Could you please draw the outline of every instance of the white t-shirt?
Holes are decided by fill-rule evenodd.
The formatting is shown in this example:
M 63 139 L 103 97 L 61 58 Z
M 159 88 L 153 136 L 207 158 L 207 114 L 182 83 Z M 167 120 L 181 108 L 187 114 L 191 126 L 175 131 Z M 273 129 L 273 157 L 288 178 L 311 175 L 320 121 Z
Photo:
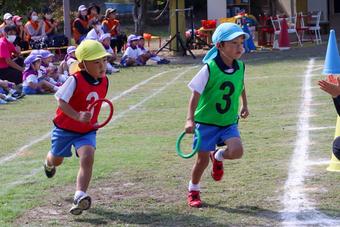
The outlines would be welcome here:
M 68 103 L 74 92 L 76 88 L 76 81 L 74 77 L 72 76 L 70 76 L 61 87 L 60 86 L 58 90 L 55 94 L 55 98 L 58 100 L 61 99 L 66 102 Z
M 207 65 L 204 65 L 201 69 L 194 77 L 189 83 L 188 86 L 192 91 L 195 91 L 199 93 L 200 94 L 202 94 L 208 81 L 209 77 L 209 70 Z M 232 68 L 230 69 L 225 70 L 225 72 L 229 73 L 233 73 L 235 71 Z
M 123 58 L 129 57 L 130 58 L 137 59 L 138 57 L 139 56 L 144 53 L 138 48 L 134 49 L 130 47 L 128 47 L 125 51 L 122 57 Z
M 69 68 L 71 64 L 77 61 L 77 60 L 73 58 L 69 58 L 66 63 L 68 68 Z
M 202 94 L 207 83 L 209 78 L 209 73 L 208 66 L 206 65 L 204 65 L 201 69 L 193 78 L 189 83 L 188 86 L 192 91 L 195 91 L 199 93 L 200 94 Z
M 25 87 L 29 86 L 29 83 L 38 84 L 38 79 L 37 75 L 33 74 L 30 74 L 23 82 L 23 86 L 27 86 Z
M 104 33 L 102 29 L 99 30 L 99 34 L 97 33 L 95 29 L 91 29 L 87 34 L 85 38 L 85 40 L 94 40 L 99 41 L 100 36 Z

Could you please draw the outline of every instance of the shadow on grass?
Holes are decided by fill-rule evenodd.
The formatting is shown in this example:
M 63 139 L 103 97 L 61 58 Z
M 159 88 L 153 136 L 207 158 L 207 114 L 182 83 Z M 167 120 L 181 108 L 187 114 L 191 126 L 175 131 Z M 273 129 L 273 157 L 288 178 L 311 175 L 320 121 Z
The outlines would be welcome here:
M 282 216 L 283 213 L 276 211 L 271 210 L 262 208 L 257 206 L 239 206 L 234 208 L 226 207 L 222 207 L 217 205 L 211 204 L 206 204 L 206 205 L 223 211 L 228 213 L 232 213 L 245 215 L 250 216 L 267 219 L 270 220 L 279 222 L 283 221 Z M 285 213 L 285 215 L 290 216 L 296 216 L 299 220 L 303 221 L 304 220 L 309 221 L 307 220 L 313 219 L 313 217 L 316 213 L 320 212 L 323 214 L 327 215 L 330 219 L 334 219 L 338 220 L 339 218 L 340 210 L 338 209 L 323 209 L 321 210 L 311 210 L 303 211 L 296 213 Z
M 145 213 L 141 212 L 119 213 L 112 210 L 100 208 L 95 208 L 88 211 L 97 216 L 97 217 L 90 218 L 76 219 L 77 222 L 92 224 L 96 225 L 115 224 L 132 224 L 137 225 L 160 226 L 220 226 L 222 225 L 215 222 L 209 218 L 196 215 L 189 214 L 185 214 L 170 212 L 153 212 Z

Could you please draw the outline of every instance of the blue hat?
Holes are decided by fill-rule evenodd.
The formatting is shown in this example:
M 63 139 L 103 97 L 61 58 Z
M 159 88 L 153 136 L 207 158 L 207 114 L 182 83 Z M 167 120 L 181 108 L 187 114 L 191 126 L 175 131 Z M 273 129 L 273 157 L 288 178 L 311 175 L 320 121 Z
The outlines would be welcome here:
M 202 61 L 204 62 L 202 63 L 206 63 L 217 56 L 217 49 L 216 44 L 221 42 L 224 41 L 229 41 L 234 39 L 242 35 L 244 35 L 246 41 L 249 37 L 250 36 L 248 34 L 244 32 L 240 26 L 234 23 L 223 23 L 218 26 L 213 34 L 212 39 L 212 41 L 215 46 L 207 53 Z
M 41 55 L 30 54 L 24 61 L 24 63 L 26 66 L 30 66 L 30 65 L 38 60 L 41 60 Z
M 41 55 L 41 51 L 43 50 L 40 49 L 35 49 L 31 51 L 30 55 Z
M 45 59 L 49 57 L 53 57 L 55 55 L 48 50 L 41 50 L 40 53 L 42 59 Z
M 75 52 L 76 48 L 75 46 L 69 46 L 67 49 L 67 54 L 69 54 L 73 52 Z

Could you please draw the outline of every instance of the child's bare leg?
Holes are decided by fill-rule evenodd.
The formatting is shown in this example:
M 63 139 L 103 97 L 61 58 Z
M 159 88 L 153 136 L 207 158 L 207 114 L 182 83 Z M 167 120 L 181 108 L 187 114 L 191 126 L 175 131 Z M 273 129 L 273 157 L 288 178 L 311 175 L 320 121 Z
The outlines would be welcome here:
M 41 80 L 38 84 L 38 86 L 47 91 L 52 92 L 56 92 L 58 88 L 54 85 L 51 83 L 45 80 Z
M 52 167 L 52 166 L 56 167 L 62 164 L 64 157 L 59 157 L 55 156 L 52 154 L 50 153 L 52 152 L 48 152 L 46 159 L 46 163 L 47 165 Z
M 202 175 L 204 171 L 207 167 L 209 164 L 209 156 L 210 152 L 198 152 L 196 162 L 193 167 L 192 172 L 191 183 L 196 185 L 197 184 L 199 183 Z
M 240 159 L 243 155 L 243 148 L 242 144 L 241 139 L 237 137 L 234 137 L 229 139 L 224 142 L 227 146 L 227 148 L 222 154 L 224 159 Z
M 92 169 L 94 161 L 94 153 L 95 151 L 93 147 L 88 145 L 87 145 L 80 147 L 77 151 L 78 155 L 80 158 L 80 166 L 77 178 L 77 183 L 76 190 L 79 191 L 86 192 L 88 188 L 91 179 L 92 173 Z

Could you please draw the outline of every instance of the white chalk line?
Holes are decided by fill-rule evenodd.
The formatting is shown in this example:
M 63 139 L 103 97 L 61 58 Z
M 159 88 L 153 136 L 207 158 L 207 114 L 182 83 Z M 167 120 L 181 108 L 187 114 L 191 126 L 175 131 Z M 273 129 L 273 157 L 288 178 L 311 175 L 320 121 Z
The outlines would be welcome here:
M 33 140 L 27 144 L 21 147 L 17 150 L 13 152 L 9 152 L 13 154 L 3 157 L 0 158 L 0 165 L 2 165 L 7 162 L 12 160 L 18 156 L 22 153 L 27 149 L 35 144 L 36 144 L 50 137 L 50 132 L 47 132 L 42 136 L 38 138 Z M 110 99 L 110 101 L 115 101 L 138 89 L 141 86 L 146 84 L 152 80 L 164 74 L 166 74 L 170 72 L 179 70 L 181 69 L 174 69 L 166 71 L 157 74 L 145 80 L 144 80 L 128 89 L 122 92 L 118 95 Z M 102 106 L 105 107 L 105 105 Z
M 297 125 L 297 137 L 293 153 L 289 167 L 288 177 L 284 186 L 284 193 L 282 201 L 284 207 L 281 212 L 282 222 L 283 226 L 301 226 L 301 224 L 306 224 L 311 223 L 326 226 L 334 226 L 339 220 L 332 219 L 326 215 L 316 210 L 312 201 L 310 201 L 304 191 L 304 181 L 308 171 L 307 170 L 308 165 L 306 161 L 308 158 L 308 145 L 310 141 L 309 134 L 309 129 L 311 110 L 310 105 L 312 101 L 311 84 L 311 72 L 313 69 L 315 59 L 313 58 L 309 60 L 307 69 L 305 73 L 302 90 L 303 100 L 302 98 L 299 113 L 299 117 Z
M 123 117 L 129 112 L 139 107 L 149 100 L 157 95 L 163 91 L 177 80 L 186 73 L 190 70 L 191 70 L 197 67 L 198 66 L 194 66 L 188 68 L 170 81 L 168 82 L 160 88 L 155 91 L 150 95 L 146 97 L 136 104 L 131 106 L 127 109 L 119 113 L 119 114 L 112 118 L 112 119 L 109 123 L 109 125 L 113 123 L 118 120 L 118 119 Z M 31 171 L 32 173 L 26 177 L 22 180 L 11 182 L 8 185 L 7 190 L 3 190 L 1 194 L 5 194 L 10 189 L 18 185 L 26 183 L 26 180 L 32 177 L 41 171 L 42 167 L 38 167 L 40 168 L 36 168 Z M 103 130 L 102 130 L 98 132 L 105 131 Z

